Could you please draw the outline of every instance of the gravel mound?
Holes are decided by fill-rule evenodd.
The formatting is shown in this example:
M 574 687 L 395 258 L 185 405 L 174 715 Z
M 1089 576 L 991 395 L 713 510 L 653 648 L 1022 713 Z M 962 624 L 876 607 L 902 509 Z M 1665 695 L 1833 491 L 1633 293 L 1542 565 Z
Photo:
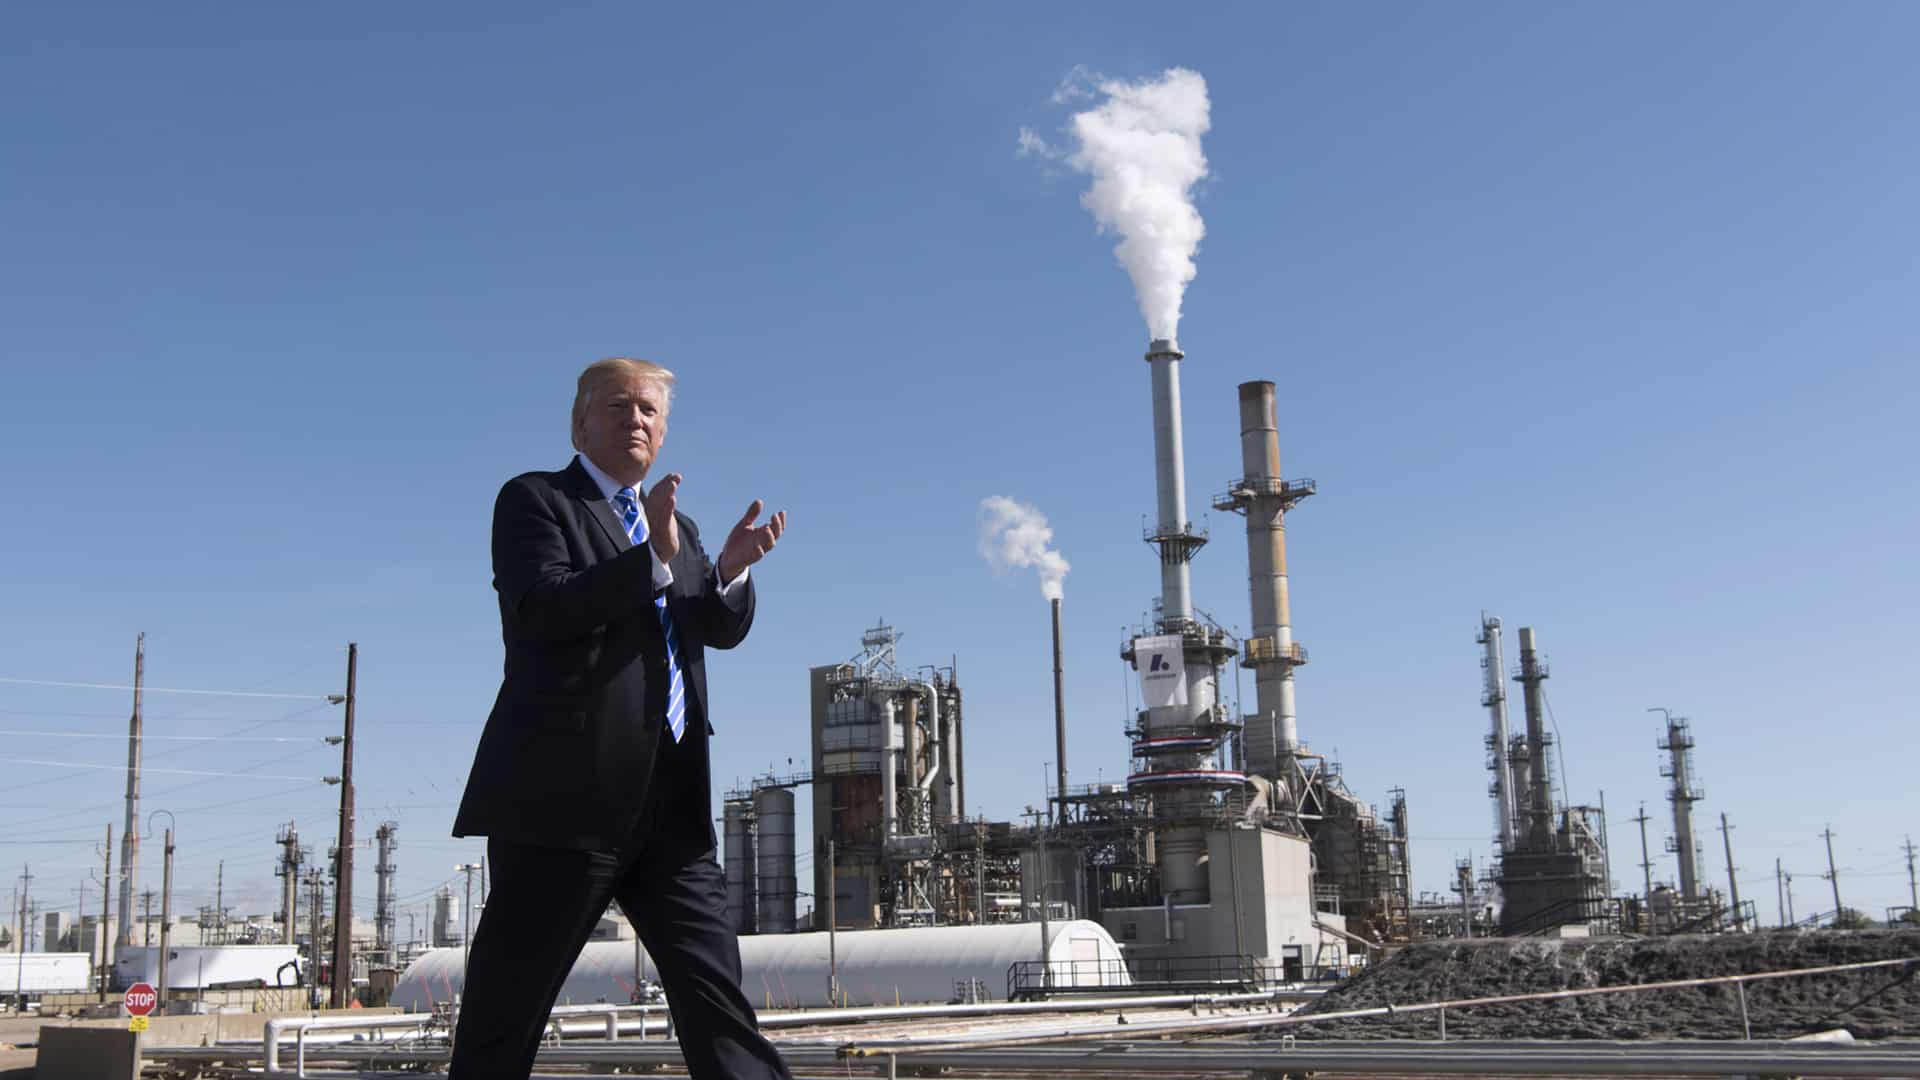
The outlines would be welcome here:
M 1501 939 L 1423 943 L 1407 947 L 1303 1010 L 1309 1014 L 1447 1000 L 1771 971 L 1920 956 L 1920 930 L 1768 931 L 1746 934 L 1630 939 Z M 1448 1038 L 1509 1039 L 1627 1039 L 1672 1038 L 1739 1039 L 1743 1034 L 1737 990 L 1725 985 L 1447 1010 Z M 1747 1007 L 1755 1039 L 1789 1038 L 1815 1031 L 1846 1027 L 1858 1040 L 1920 1036 L 1920 964 L 1904 967 L 1773 980 L 1746 985 Z M 1295 1029 L 1304 1038 L 1382 1039 L 1433 1038 L 1439 1033 L 1437 1013 L 1325 1021 Z

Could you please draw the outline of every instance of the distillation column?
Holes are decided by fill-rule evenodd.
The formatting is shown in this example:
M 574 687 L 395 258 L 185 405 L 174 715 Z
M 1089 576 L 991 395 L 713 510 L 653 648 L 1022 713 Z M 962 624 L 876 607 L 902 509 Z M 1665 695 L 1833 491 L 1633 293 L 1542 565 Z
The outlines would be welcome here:
M 1306 651 L 1292 639 L 1285 541 L 1285 513 L 1316 491 L 1312 480 L 1285 481 L 1281 477 L 1275 402 L 1275 383 L 1255 380 L 1238 386 L 1243 476 L 1212 502 L 1215 509 L 1242 513 L 1246 520 L 1252 634 L 1245 643 L 1244 661 L 1256 676 L 1256 712 L 1245 728 L 1246 766 L 1250 772 L 1290 784 L 1299 747 L 1295 702 L 1294 669 L 1306 663 Z
M 1514 679 L 1522 684 L 1527 730 L 1527 787 L 1520 794 L 1525 798 L 1526 846 L 1531 851 L 1547 851 L 1552 845 L 1553 829 L 1552 782 L 1548 767 L 1546 726 L 1541 685 L 1549 673 L 1546 663 L 1538 657 L 1533 628 L 1523 626 L 1519 631 L 1521 654 L 1521 667 Z
M 1670 759 L 1661 772 L 1672 779 L 1668 797 L 1672 805 L 1674 833 L 1671 843 L 1678 860 L 1681 892 L 1683 898 L 1690 901 L 1700 899 L 1699 856 L 1693 821 L 1693 804 L 1704 797 L 1704 792 L 1697 787 L 1691 763 L 1691 752 L 1695 745 L 1688 720 L 1669 715 L 1667 735 L 1659 742 L 1659 748 L 1669 752 Z
M 1494 777 L 1491 787 L 1495 803 L 1497 841 L 1502 852 L 1513 851 L 1515 841 L 1513 776 L 1508 757 L 1508 748 L 1511 740 L 1505 683 L 1505 665 L 1502 641 L 1502 624 L 1500 618 L 1483 614 L 1480 634 L 1476 639 L 1484 648 L 1482 666 L 1485 674 L 1482 704 L 1489 709 L 1491 729 L 1487 742 L 1490 752 L 1487 765 Z

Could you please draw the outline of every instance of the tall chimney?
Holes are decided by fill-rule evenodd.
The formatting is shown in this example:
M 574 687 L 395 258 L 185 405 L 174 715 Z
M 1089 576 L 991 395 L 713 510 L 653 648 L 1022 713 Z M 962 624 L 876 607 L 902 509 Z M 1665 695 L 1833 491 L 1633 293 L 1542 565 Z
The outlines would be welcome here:
M 1065 824 L 1067 798 L 1066 731 L 1063 688 L 1061 598 L 1051 598 L 1054 699 L 1056 738 L 1056 768 L 1057 776 L 1056 791 L 1057 807 L 1055 820 L 1057 824 Z
M 1294 669 L 1306 662 L 1306 651 L 1292 639 L 1285 540 L 1284 514 L 1315 491 L 1312 480 L 1286 481 L 1281 477 L 1276 418 L 1275 383 L 1255 380 L 1238 386 L 1243 476 L 1211 504 L 1217 509 L 1242 513 L 1246 520 L 1252 634 L 1245 644 L 1244 662 L 1256 675 L 1256 714 L 1248 719 L 1244 735 L 1248 771 L 1284 781 L 1289 780 L 1299 747 L 1294 692 Z
M 1153 339 L 1145 358 L 1151 367 L 1152 377 L 1157 506 L 1157 523 L 1145 538 L 1160 549 L 1162 617 L 1170 631 L 1192 619 L 1189 562 L 1204 540 L 1194 533 L 1187 518 L 1179 379 L 1179 363 L 1185 356 L 1171 339 Z

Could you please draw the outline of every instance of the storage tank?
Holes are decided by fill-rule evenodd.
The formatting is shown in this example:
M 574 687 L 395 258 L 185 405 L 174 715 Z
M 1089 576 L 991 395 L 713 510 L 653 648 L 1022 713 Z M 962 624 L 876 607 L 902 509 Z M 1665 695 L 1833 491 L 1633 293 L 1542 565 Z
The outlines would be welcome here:
M 980 926 L 951 926 L 838 932 L 838 982 L 850 1005 L 941 1004 L 954 999 L 957 985 L 976 979 L 992 1000 L 1005 998 L 1010 967 L 1016 962 L 1041 959 L 1040 924 L 1021 923 Z M 828 1006 L 829 934 L 816 932 L 746 937 L 740 940 L 744 994 L 761 1009 Z M 1101 925 L 1084 919 L 1049 923 L 1046 952 L 1057 987 L 1117 986 L 1130 983 L 1119 946 Z M 626 1003 L 639 965 L 653 966 L 650 956 L 637 959 L 631 942 L 588 942 L 560 991 L 560 1004 Z M 459 948 L 433 949 L 408 966 L 389 1003 L 408 1011 L 426 1010 L 461 990 L 462 954 Z
M 725 917 L 729 926 L 737 933 L 752 933 L 755 925 L 755 848 L 750 819 L 751 804 L 744 800 L 725 802 L 723 809 L 723 864 L 725 879 Z
M 757 927 L 761 934 L 788 934 L 794 932 L 796 917 L 795 799 L 791 788 L 768 787 L 756 790 L 753 796 L 754 815 L 757 821 L 757 841 L 755 855 L 757 866 Z

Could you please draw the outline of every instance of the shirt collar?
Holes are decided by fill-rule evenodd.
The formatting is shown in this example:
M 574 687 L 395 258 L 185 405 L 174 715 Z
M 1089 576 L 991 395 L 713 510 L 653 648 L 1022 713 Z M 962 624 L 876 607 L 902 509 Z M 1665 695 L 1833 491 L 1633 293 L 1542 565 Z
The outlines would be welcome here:
M 604 472 L 583 454 L 577 454 L 575 460 L 581 464 L 607 501 L 612 502 L 617 494 L 625 487 Z

